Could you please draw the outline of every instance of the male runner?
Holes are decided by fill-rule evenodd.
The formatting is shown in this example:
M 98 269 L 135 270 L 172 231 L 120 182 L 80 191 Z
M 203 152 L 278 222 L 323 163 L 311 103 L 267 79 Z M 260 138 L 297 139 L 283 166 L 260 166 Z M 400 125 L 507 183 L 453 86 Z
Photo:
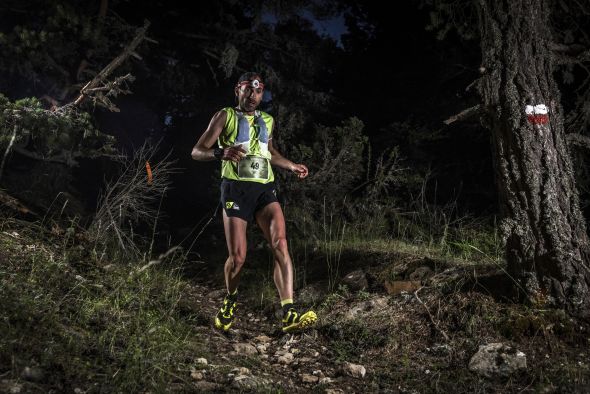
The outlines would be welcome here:
M 282 328 L 283 332 L 290 332 L 306 328 L 315 323 L 318 317 L 312 310 L 300 315 L 293 306 L 293 270 L 286 239 L 285 221 L 281 207 L 277 199 L 272 165 L 292 171 L 302 180 L 308 176 L 308 168 L 302 164 L 296 164 L 281 155 L 272 144 L 274 121 L 272 116 L 256 109 L 262 100 L 264 84 L 259 73 L 249 72 L 240 76 L 234 90 L 238 106 L 223 108 L 213 116 L 207 128 L 194 147 L 191 155 L 194 160 L 205 161 L 217 159 L 221 161 L 221 201 L 223 208 L 223 221 L 229 255 L 225 263 L 225 280 L 228 293 L 224 299 L 223 305 L 215 317 L 215 326 L 219 329 L 227 331 L 233 323 L 240 272 L 245 261 L 247 248 L 246 231 L 248 223 L 255 219 L 272 249 L 274 257 L 274 281 L 279 294 L 283 311 Z

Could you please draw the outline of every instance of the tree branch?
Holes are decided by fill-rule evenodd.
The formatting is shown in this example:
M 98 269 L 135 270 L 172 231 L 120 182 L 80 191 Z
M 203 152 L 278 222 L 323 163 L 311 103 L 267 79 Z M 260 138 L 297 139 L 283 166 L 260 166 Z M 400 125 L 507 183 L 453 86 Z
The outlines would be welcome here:
M 76 100 L 70 105 L 76 106 L 82 103 L 87 96 L 87 91 L 96 87 L 104 80 L 130 56 L 133 56 L 135 50 L 138 46 L 145 38 L 146 31 L 150 25 L 150 22 L 146 20 L 143 27 L 139 28 L 135 37 L 128 46 L 124 49 L 122 53 L 114 59 L 105 67 L 90 81 L 80 90 L 80 94 Z
M 4 191 L 0 189 L 0 203 L 14 210 L 24 214 L 31 214 L 35 215 L 36 214 L 23 204 L 17 199 L 13 197 Z
M 13 128 L 13 132 L 10 139 L 9 143 L 3 157 L 0 167 L 0 179 L 2 176 L 6 159 L 7 158 L 16 138 L 18 127 L 16 123 Z
M 578 44 L 567 45 L 563 44 L 555 43 L 551 43 L 550 48 L 553 52 L 558 63 L 561 64 L 582 63 L 590 61 L 590 49 Z
M 480 110 L 481 105 L 477 105 L 470 108 L 466 109 L 455 115 L 443 121 L 446 125 L 448 125 L 457 121 L 462 121 L 466 119 L 470 118 L 476 115 Z
M 577 133 L 570 133 L 566 135 L 566 138 L 569 144 L 574 145 L 588 149 L 590 149 L 590 137 L 585 136 Z
M 416 299 L 425 309 L 431 322 L 437 331 L 441 333 L 445 340 L 448 341 L 450 340 L 449 336 L 446 333 L 439 325 L 435 320 L 430 311 L 424 302 L 419 298 L 418 293 L 423 287 L 421 287 L 415 291 L 414 295 Z
M 78 156 L 74 154 L 70 155 L 63 154 L 54 156 L 46 157 L 20 147 L 14 147 L 13 150 L 18 153 L 26 157 L 36 160 L 40 160 L 46 162 L 50 162 L 67 165 L 71 167 L 75 167 L 78 166 L 78 162 L 74 159 Z

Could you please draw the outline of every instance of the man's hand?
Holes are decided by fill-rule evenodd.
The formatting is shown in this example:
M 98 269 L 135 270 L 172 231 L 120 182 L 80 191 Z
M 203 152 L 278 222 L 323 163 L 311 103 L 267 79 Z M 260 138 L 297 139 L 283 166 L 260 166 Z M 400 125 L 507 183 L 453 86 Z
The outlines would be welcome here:
M 303 179 L 307 177 L 309 172 L 307 167 L 305 165 L 301 164 L 293 164 L 292 168 L 291 166 L 291 171 L 297 175 L 299 179 Z
M 223 154 L 221 158 L 223 160 L 230 160 L 237 163 L 244 157 L 246 156 L 246 151 L 240 146 L 242 145 L 236 145 L 238 146 L 234 146 L 225 148 Z

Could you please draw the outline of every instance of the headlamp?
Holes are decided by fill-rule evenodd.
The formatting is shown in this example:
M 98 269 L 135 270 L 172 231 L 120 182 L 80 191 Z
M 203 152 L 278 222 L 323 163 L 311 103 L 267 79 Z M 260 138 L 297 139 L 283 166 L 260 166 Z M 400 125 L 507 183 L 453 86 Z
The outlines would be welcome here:
M 243 86 L 249 86 L 249 87 L 257 89 L 257 88 L 264 89 L 264 83 L 263 83 L 257 79 L 253 79 L 255 80 L 243 81 L 238 83 L 237 87 L 240 88 Z

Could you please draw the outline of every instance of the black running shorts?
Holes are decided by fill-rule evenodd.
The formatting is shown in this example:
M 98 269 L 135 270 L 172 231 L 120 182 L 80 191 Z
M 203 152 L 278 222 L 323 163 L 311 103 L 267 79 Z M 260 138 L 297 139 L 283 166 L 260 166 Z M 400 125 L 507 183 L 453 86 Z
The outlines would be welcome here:
M 223 179 L 221 185 L 221 203 L 228 217 L 239 217 L 249 222 L 254 221 L 255 213 L 271 203 L 278 202 L 276 188 L 274 182 L 265 184 L 249 181 L 239 181 Z

